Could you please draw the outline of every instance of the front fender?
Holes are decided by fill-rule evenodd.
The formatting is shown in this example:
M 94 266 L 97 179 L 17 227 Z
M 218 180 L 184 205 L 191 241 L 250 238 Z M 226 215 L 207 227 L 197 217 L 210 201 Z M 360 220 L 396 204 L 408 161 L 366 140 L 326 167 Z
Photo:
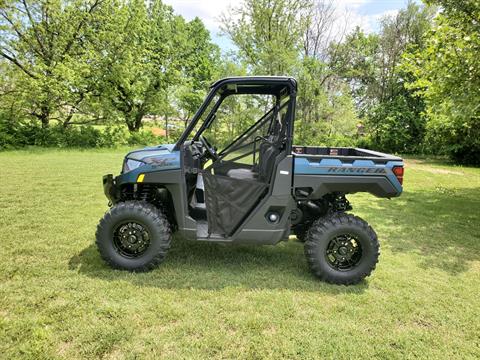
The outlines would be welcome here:
M 110 203 L 114 204 L 118 202 L 120 198 L 120 193 L 118 188 L 115 183 L 115 179 L 114 179 L 112 174 L 108 174 L 103 176 L 103 187 L 105 196 L 106 196 Z

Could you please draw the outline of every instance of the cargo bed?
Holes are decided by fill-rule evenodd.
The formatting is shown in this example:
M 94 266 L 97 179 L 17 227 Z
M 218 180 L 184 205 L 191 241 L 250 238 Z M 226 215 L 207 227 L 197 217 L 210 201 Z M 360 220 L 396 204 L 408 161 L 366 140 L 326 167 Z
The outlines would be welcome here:
M 292 150 L 294 159 L 294 188 L 296 192 L 299 188 L 303 194 L 308 193 L 311 199 L 320 198 L 326 194 L 334 192 L 345 193 L 368 192 L 378 197 L 395 197 L 400 195 L 402 191 L 403 171 L 403 160 L 397 156 L 360 148 L 325 147 L 293 146 Z

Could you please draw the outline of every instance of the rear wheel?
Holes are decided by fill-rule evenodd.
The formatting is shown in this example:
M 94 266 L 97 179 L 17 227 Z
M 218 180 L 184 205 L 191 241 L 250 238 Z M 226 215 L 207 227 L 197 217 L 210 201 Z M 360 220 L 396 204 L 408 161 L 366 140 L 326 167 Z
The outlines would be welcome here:
M 97 228 L 96 243 L 103 259 L 114 268 L 133 271 L 147 271 L 162 263 L 170 246 L 171 235 L 170 227 L 166 218 L 158 208 L 146 202 L 134 201 L 120 203 L 111 208 L 100 221 Z
M 337 213 L 325 218 L 320 219 L 314 222 L 307 233 L 305 245 L 305 254 L 310 268 L 315 275 L 326 282 L 337 284 L 356 284 L 372 273 L 378 261 L 379 246 L 376 234 L 370 226 L 362 219 L 351 214 Z

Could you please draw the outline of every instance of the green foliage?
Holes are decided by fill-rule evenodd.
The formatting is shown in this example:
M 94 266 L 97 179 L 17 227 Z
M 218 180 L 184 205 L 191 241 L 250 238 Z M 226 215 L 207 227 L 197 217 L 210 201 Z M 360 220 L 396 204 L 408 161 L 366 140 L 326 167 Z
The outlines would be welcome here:
M 411 1 L 396 15 L 381 19 L 379 32 L 366 34 L 358 28 L 344 37 L 340 34 L 332 37 L 330 29 L 335 25 L 335 8 L 332 3 L 310 0 L 245 0 L 222 17 L 222 28 L 238 49 L 221 58 L 218 46 L 214 45 L 204 24 L 197 18 L 187 22 L 161 1 L 125 0 L 4 0 L 0 7 L 0 148 L 32 145 L 93 147 L 152 142 L 156 140 L 150 131 L 139 132 L 145 116 L 159 117 L 167 129 L 172 119 L 188 122 L 201 104 L 211 82 L 221 77 L 248 74 L 291 75 L 297 78 L 299 85 L 296 110 L 295 142 L 309 145 L 361 145 L 389 152 L 446 154 L 457 161 L 479 164 L 480 136 L 480 6 L 477 0 L 426 0 L 426 7 Z M 224 118 L 224 125 L 212 129 L 216 142 L 225 145 L 245 126 L 255 120 L 266 107 L 266 102 L 228 100 L 218 114 Z M 168 143 L 178 136 L 178 130 L 168 132 Z M 127 135 L 122 125 L 139 134 Z M 92 124 L 106 126 L 101 131 Z
M 211 42 L 210 34 L 200 19 L 196 18 L 186 24 L 186 47 L 185 52 L 182 56 L 185 62 L 183 68 L 183 78 L 181 84 L 178 86 L 177 95 L 182 118 L 186 121 L 197 111 L 204 99 L 208 88 L 211 82 L 217 77 L 218 69 L 220 62 L 219 48 Z
M 350 85 L 351 93 L 354 98 L 361 116 L 366 116 L 370 107 L 374 105 L 380 97 L 380 68 L 379 54 L 381 53 L 380 46 L 380 36 L 377 34 L 365 34 L 358 26 L 352 33 L 348 34 L 343 42 L 331 44 L 330 52 L 332 59 L 330 66 L 336 74 L 344 79 Z
M 200 20 L 195 19 L 188 23 L 180 16 L 174 15 L 172 9 L 158 0 L 147 2 L 139 0 L 97 0 L 93 1 L 77 0 L 32 1 L 6 0 L 0 10 L 0 75 L 9 84 L 8 95 L 0 98 L 0 107 L 5 108 L 14 106 L 20 117 L 39 121 L 46 128 L 53 120 L 65 125 L 94 122 L 124 122 L 131 131 L 139 131 L 144 115 L 156 115 L 168 116 L 182 112 L 187 119 L 199 104 L 213 76 L 214 67 L 219 57 L 218 47 L 212 44 L 209 33 Z M 176 102 L 177 108 L 172 110 L 172 102 Z M 174 92 L 177 98 L 169 97 Z M 187 88 L 194 91 L 187 94 Z
M 358 121 L 350 96 L 343 82 L 333 75 L 325 61 L 325 54 L 320 51 L 323 46 L 323 34 L 319 33 L 318 24 L 332 20 L 325 17 L 331 16 L 328 8 L 319 8 L 310 0 L 301 1 L 281 0 L 249 0 L 234 9 L 230 16 L 223 18 L 223 30 L 228 35 L 238 48 L 237 56 L 252 74 L 291 75 L 296 77 L 299 84 L 295 138 L 297 143 L 312 144 L 334 141 L 335 137 L 344 137 L 355 134 Z
M 399 11 L 397 15 L 383 18 L 381 22 L 381 31 L 377 34 L 366 34 L 358 28 L 352 33 L 348 35 L 343 43 L 331 45 L 332 68 L 349 83 L 351 90 L 364 124 L 367 135 L 362 141 L 364 145 L 383 151 L 408 153 L 421 151 L 425 132 L 426 117 L 423 113 L 425 106 L 422 98 L 406 87 L 404 83 L 414 77 L 411 73 L 401 66 L 403 57 L 425 46 L 423 36 L 429 28 L 433 13 L 433 9 L 409 2 L 406 8 Z
M 353 145 L 355 141 L 357 132 L 357 125 L 359 121 L 348 87 L 342 82 L 328 80 L 328 92 L 323 83 L 318 81 L 318 76 L 320 76 L 324 70 L 324 64 L 316 59 L 306 58 L 303 63 L 302 71 L 298 77 L 300 85 L 298 96 L 298 105 L 295 135 L 295 142 L 299 144 L 310 145 L 327 145 L 332 144 L 344 146 Z M 343 145 L 339 143 L 339 139 L 348 140 Z
M 422 109 L 415 108 L 419 105 L 422 106 L 422 102 L 419 104 L 412 104 L 412 101 L 417 102 L 414 97 L 401 94 L 388 101 L 385 101 L 379 104 L 371 110 L 367 119 L 366 125 L 369 130 L 367 137 L 364 141 L 364 145 L 368 147 L 380 150 L 388 149 L 388 151 L 398 153 L 422 153 L 424 144 L 420 141 L 423 139 L 425 131 L 425 118 L 421 113 Z
M 267 95 L 260 95 L 256 96 L 248 95 L 237 95 L 228 97 L 224 100 L 217 111 L 215 120 L 212 124 L 212 127 L 204 133 L 212 144 L 221 150 L 228 145 L 247 130 L 252 125 L 257 121 L 269 110 L 273 107 L 274 101 L 273 96 Z
M 184 48 L 185 23 L 182 18 L 174 15 L 172 9 L 157 0 L 148 3 L 142 0 L 133 0 L 123 3 L 112 3 L 111 8 L 113 15 L 108 27 L 98 43 L 95 52 L 97 56 L 97 65 L 106 78 L 101 84 L 102 102 L 104 107 L 109 107 L 123 119 L 130 131 L 138 131 L 142 124 L 143 117 L 148 114 L 159 114 L 160 106 L 166 104 L 163 100 L 170 86 L 178 80 L 180 73 L 182 49 Z
M 92 45 L 104 25 L 106 1 L 60 0 L 40 0 L 31 2 L 14 0 L 4 0 L 0 9 L 0 57 L 11 64 L 9 81 L 13 84 L 14 98 L 16 110 L 23 117 L 28 117 L 39 120 L 43 127 L 47 127 L 52 119 L 68 124 L 76 113 L 85 113 L 89 111 L 88 100 L 92 99 L 96 81 L 99 77 L 95 75 L 95 69 L 91 65 Z
M 164 138 L 160 138 L 154 135 L 152 132 L 148 131 L 144 131 L 140 132 L 136 132 L 130 133 L 128 137 L 127 138 L 127 144 L 130 145 L 156 145 L 160 143 L 166 143 L 165 139 Z
M 474 115 L 465 114 L 463 111 L 458 109 L 454 104 L 445 101 L 438 107 L 436 107 L 434 112 L 429 109 L 428 112 L 430 118 L 427 124 L 427 135 L 425 145 L 430 153 L 437 154 L 445 154 L 449 156 L 458 163 L 480 165 L 480 117 L 478 113 Z
M 405 57 L 405 67 L 416 77 L 410 82 L 409 87 L 416 90 L 420 95 L 424 97 L 427 105 L 426 112 L 429 119 L 427 126 L 427 140 L 426 144 L 432 153 L 446 153 L 458 162 L 480 164 L 480 55 L 480 4 L 475 1 L 456 2 L 446 1 L 436 1 L 432 3 L 444 6 L 443 12 L 435 18 L 435 24 L 432 30 L 427 35 L 425 48 Z
M 252 74 L 289 75 L 299 59 L 299 52 L 302 37 L 306 24 L 306 10 L 312 6 L 311 0 L 246 0 L 240 5 L 233 9 L 229 16 L 224 16 L 222 20 L 223 30 L 238 48 L 238 56 L 249 65 Z
M 124 145 L 155 145 L 159 143 L 165 143 L 166 139 L 155 136 L 152 132 L 148 130 L 130 133 L 125 128 L 117 126 L 109 126 L 105 128 L 100 128 L 86 125 L 65 127 L 61 125 L 50 126 L 46 128 L 34 122 L 10 122 L 0 119 L 0 150 L 31 146 L 53 147 L 66 148 L 72 147 L 77 148 L 87 148 L 116 147 Z
M 10 119 L 5 117 L 4 113 L 0 111 L 0 149 L 10 148 L 13 145 L 23 146 L 23 140 L 17 137 L 17 129 L 18 123 L 10 121 Z

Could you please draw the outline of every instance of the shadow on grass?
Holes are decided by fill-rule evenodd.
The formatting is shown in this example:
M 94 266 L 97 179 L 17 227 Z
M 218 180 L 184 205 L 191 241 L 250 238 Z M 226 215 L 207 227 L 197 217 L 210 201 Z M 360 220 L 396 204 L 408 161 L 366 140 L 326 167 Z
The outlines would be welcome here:
M 199 243 L 174 237 L 170 251 L 165 262 L 156 269 L 148 273 L 132 273 L 111 269 L 102 261 L 94 244 L 92 244 L 70 259 L 69 268 L 87 276 L 107 280 L 124 280 L 129 281 L 136 285 L 169 289 L 191 289 L 214 290 L 233 287 L 239 287 L 249 289 L 278 289 L 312 291 L 334 294 L 357 293 L 363 293 L 368 287 L 368 282 L 364 281 L 355 286 L 337 286 L 324 283 L 315 278 L 309 271 L 303 253 L 303 244 L 296 241 L 291 241 L 275 246 L 245 246 L 225 245 L 210 243 Z
M 391 202 L 383 201 L 377 202 L 374 206 L 362 208 L 362 215 L 376 227 L 381 241 L 395 253 L 416 253 L 420 259 L 420 266 L 424 268 L 437 267 L 454 275 L 468 270 L 471 262 L 480 260 L 480 188 L 445 188 L 439 187 L 434 190 L 428 191 L 405 192 L 402 197 Z

